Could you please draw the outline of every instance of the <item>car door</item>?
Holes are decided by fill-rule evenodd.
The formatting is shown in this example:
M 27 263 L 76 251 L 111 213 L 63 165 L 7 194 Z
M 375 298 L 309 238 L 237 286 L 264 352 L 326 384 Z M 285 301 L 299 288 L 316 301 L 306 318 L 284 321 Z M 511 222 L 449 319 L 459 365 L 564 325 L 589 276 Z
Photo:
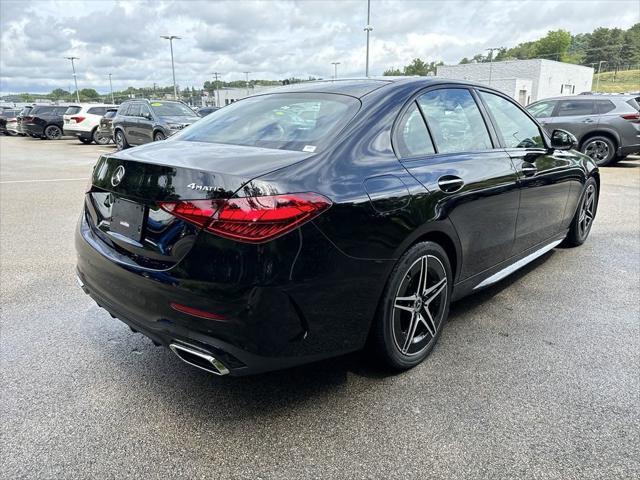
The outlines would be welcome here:
M 430 192 L 437 210 L 450 219 L 458 235 L 461 244 L 464 260 L 460 274 L 460 281 L 473 276 L 507 259 L 513 245 L 519 198 L 516 173 L 509 156 L 499 146 L 490 126 L 486 124 L 474 94 L 467 87 L 446 86 L 429 89 L 417 97 L 403 114 L 412 115 L 396 131 L 396 143 L 405 168 Z M 415 132 L 423 131 L 421 136 Z
M 149 107 L 145 104 L 141 104 L 140 115 L 138 121 L 138 126 L 140 138 L 140 143 L 147 143 L 153 141 L 153 115 Z
M 141 108 L 141 104 L 138 102 L 132 104 L 128 107 L 126 118 L 124 123 L 125 133 L 127 137 L 127 141 L 132 145 L 139 145 L 141 142 L 141 134 L 140 136 L 138 125 Z
M 544 136 L 536 122 L 510 98 L 492 91 L 478 89 L 479 94 L 493 123 L 505 150 L 511 158 L 518 174 L 518 183 L 520 187 L 520 204 L 517 221 L 513 254 L 517 254 L 543 243 L 561 232 L 572 183 L 580 182 L 578 178 L 570 167 L 573 163 L 572 154 L 548 148 Z
M 598 124 L 598 113 L 596 107 L 595 101 L 591 99 L 571 98 L 564 100 L 559 100 L 552 117 L 545 126 L 550 134 L 553 129 L 563 129 L 570 132 L 576 136 L 579 141 L 588 133 L 594 130 Z

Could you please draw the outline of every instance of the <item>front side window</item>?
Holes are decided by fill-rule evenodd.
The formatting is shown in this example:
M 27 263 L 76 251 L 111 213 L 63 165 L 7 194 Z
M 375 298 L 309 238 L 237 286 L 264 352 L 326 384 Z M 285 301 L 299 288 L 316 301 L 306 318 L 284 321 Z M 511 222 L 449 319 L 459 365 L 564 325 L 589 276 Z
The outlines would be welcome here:
M 532 115 L 536 118 L 546 118 L 551 117 L 554 108 L 557 102 L 553 101 L 542 101 L 544 102 L 539 102 L 528 107 L 527 108 Z
M 415 102 L 414 101 L 403 115 L 398 124 L 395 144 L 400 158 L 409 158 L 436 153 L 435 152 L 430 136 L 423 118 Z
M 141 108 L 141 104 L 137 103 L 135 103 L 130 105 L 127 111 L 127 116 L 139 117 L 140 115 Z
M 440 89 L 431 91 L 418 98 L 418 103 L 424 114 L 432 134 L 434 143 L 439 153 L 447 153 L 485 150 L 493 148 L 489 134 L 479 109 L 469 90 L 457 88 L 458 89 Z
M 344 95 L 313 93 L 289 93 L 264 95 L 247 98 L 211 113 L 191 126 L 172 137 L 178 140 L 253 146 L 286 150 L 306 151 L 312 153 L 320 151 L 331 139 L 355 115 L 361 104 L 356 98 Z
M 498 95 L 481 91 L 480 96 L 486 104 L 496 123 L 496 127 L 501 134 L 507 148 L 544 148 L 544 142 L 537 124 L 526 115 L 520 108 L 510 101 Z
M 563 100 L 559 102 L 557 116 L 568 116 L 587 115 L 591 115 L 596 113 L 594 102 L 591 100 Z
M 149 103 L 151 107 L 158 116 L 182 116 L 193 117 L 198 116 L 192 109 L 185 105 L 181 103 L 175 102 L 163 102 L 158 101 Z

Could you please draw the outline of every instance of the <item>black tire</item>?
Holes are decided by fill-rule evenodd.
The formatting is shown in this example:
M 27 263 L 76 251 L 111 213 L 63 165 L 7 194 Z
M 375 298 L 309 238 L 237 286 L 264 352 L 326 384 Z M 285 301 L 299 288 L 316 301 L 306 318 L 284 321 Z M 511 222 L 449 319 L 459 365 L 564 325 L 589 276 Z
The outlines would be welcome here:
M 586 139 L 583 143 L 580 149 L 581 152 L 591 157 L 598 166 L 605 166 L 611 163 L 616 156 L 616 146 L 614 141 L 608 137 L 604 136 L 593 136 Z
M 390 275 L 372 329 L 372 346 L 377 359 L 395 370 L 405 370 L 416 366 L 428 356 L 436 344 L 448 316 L 453 276 L 449 260 L 444 250 L 436 243 L 427 241 L 419 243 L 410 248 L 398 261 Z M 426 262 L 426 284 L 422 274 Z M 422 292 L 418 299 L 417 292 Z
M 586 182 L 573 219 L 570 226 L 570 229 L 563 243 L 563 246 L 570 247 L 576 247 L 582 245 L 586 240 L 590 232 L 597 210 L 599 195 L 597 182 L 592 176 Z
M 116 130 L 114 134 L 114 140 L 116 144 L 117 149 L 119 150 L 123 150 L 129 147 L 129 145 L 124 134 L 122 130 Z
M 49 125 L 45 127 L 44 132 L 44 138 L 48 139 L 49 140 L 57 140 L 61 138 L 62 136 L 62 129 L 56 125 Z
M 92 140 L 98 145 L 107 145 L 110 141 L 110 137 L 105 135 L 101 135 L 98 127 L 96 127 L 93 132 L 92 135 Z
M 153 136 L 153 141 L 161 141 L 166 139 L 166 137 L 163 133 L 158 131 Z

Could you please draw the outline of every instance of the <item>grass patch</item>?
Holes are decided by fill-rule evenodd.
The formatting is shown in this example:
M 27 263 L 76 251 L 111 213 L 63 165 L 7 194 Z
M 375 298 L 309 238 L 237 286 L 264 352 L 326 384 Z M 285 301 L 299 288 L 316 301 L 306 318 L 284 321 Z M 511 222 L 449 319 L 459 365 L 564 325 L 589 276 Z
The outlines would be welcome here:
M 598 74 L 594 74 L 593 81 L 592 91 L 596 92 L 596 85 L 599 93 L 613 93 L 636 92 L 640 92 L 640 70 L 627 70 L 629 71 L 609 72 L 605 72 Z M 598 77 L 600 77 L 599 86 L 598 83 Z

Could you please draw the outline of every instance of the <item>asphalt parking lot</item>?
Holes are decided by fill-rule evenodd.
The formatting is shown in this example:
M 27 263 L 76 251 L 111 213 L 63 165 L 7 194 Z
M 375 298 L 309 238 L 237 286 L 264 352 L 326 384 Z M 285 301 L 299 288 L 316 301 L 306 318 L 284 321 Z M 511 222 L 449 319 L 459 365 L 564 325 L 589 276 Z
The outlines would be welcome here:
M 240 478 L 284 479 L 307 478 L 428 478 L 619 479 L 640 477 L 640 158 L 628 160 L 601 171 L 603 186 L 597 219 L 587 243 L 579 249 L 556 249 L 500 284 L 456 304 L 438 345 L 427 362 L 404 374 L 390 376 L 368 365 L 365 355 L 357 354 L 286 371 L 245 378 L 218 378 L 183 364 L 167 349 L 159 348 L 108 315 L 83 294 L 75 282 L 73 234 L 89 172 L 99 153 L 113 149 L 66 140 L 48 141 L 3 136 L 0 141 L 0 284 L 2 299 L 0 342 L 0 478 Z

